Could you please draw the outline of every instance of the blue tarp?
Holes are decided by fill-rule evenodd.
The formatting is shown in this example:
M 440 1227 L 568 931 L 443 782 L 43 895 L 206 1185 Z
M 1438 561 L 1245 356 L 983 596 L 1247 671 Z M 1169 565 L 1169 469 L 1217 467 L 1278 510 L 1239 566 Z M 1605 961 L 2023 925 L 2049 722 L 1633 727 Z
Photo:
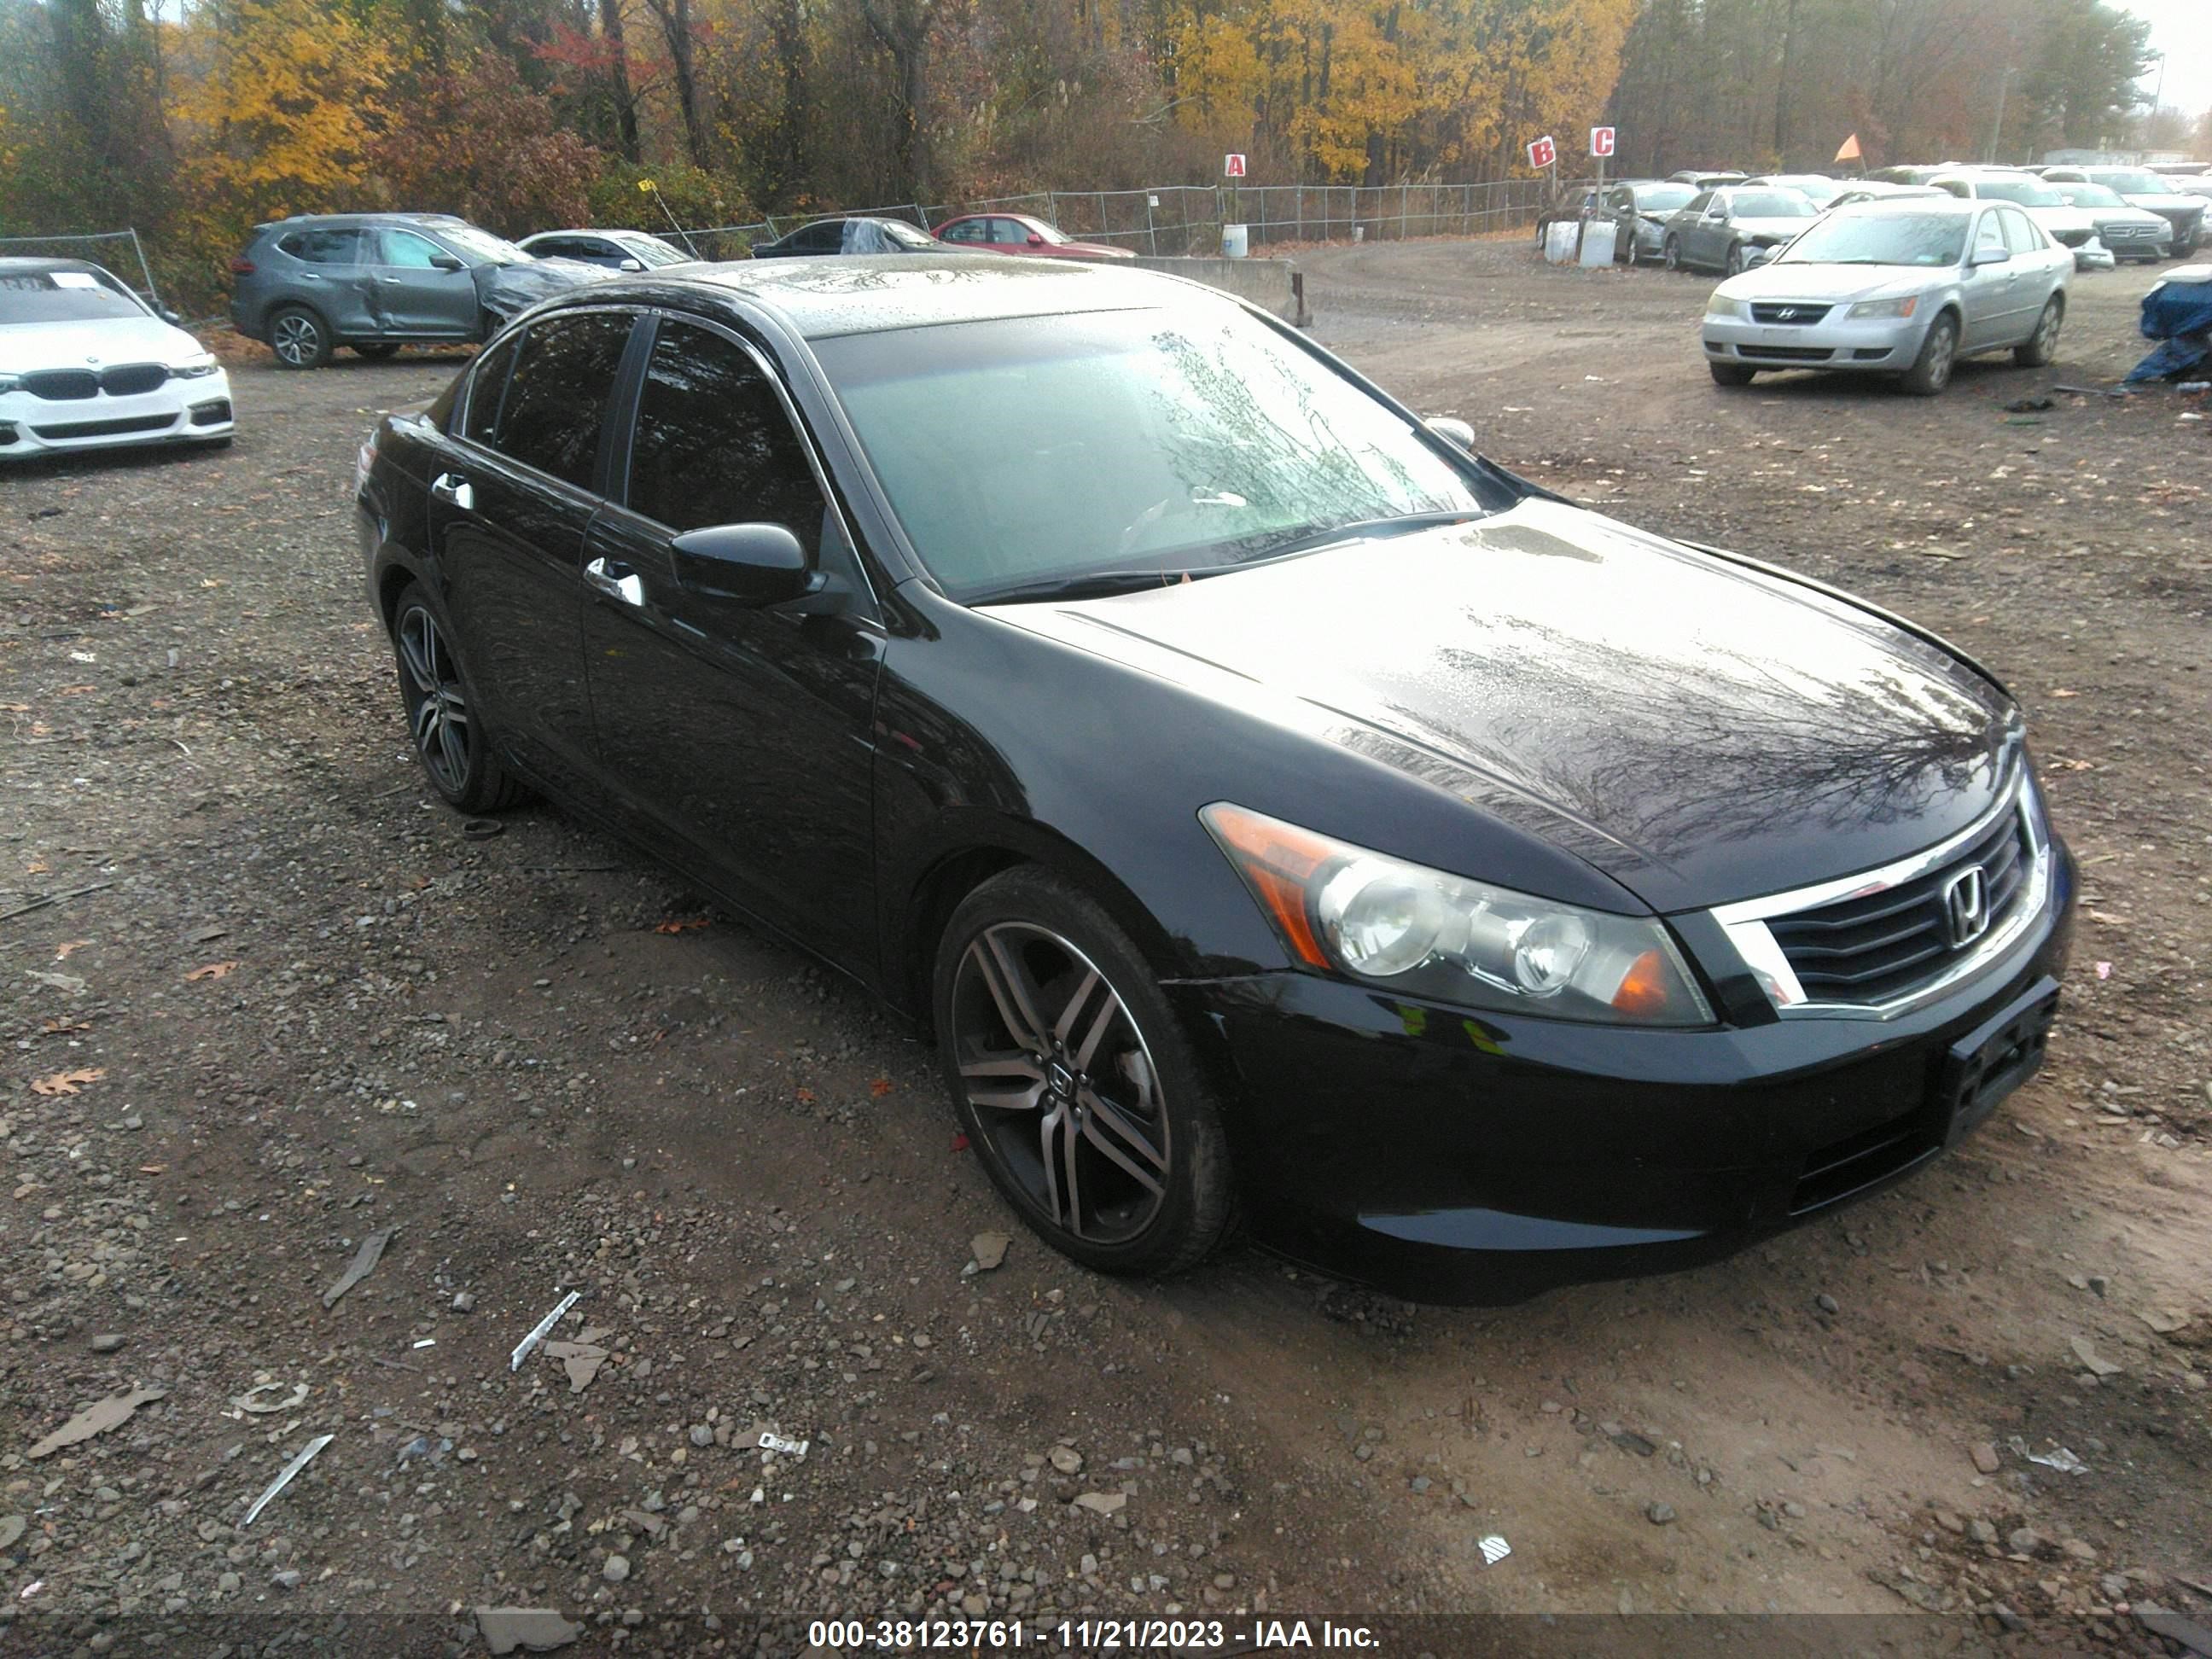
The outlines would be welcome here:
M 2212 282 L 2167 282 L 2160 283 L 2142 301 L 2140 329 L 2144 337 L 2160 343 L 2126 376 L 2125 385 L 2185 378 L 2212 356 Z

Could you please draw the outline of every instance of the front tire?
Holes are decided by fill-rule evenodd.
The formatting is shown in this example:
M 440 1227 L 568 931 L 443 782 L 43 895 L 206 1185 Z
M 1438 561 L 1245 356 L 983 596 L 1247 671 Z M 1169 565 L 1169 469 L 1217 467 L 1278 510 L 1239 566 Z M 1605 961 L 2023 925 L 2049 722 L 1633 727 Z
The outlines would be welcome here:
M 276 313 L 270 320 L 270 341 L 279 368 L 299 370 L 319 368 L 329 362 L 334 347 L 329 329 L 318 314 L 304 307 L 287 307 Z
M 1757 371 L 1750 368 L 1736 364 L 1709 361 L 1708 367 L 1713 380 L 1722 387 L 1741 388 L 1753 385 Z
M 395 606 L 392 634 L 398 680 L 411 742 L 432 787 L 456 810 L 472 816 L 495 812 L 516 805 L 525 792 L 506 772 L 495 753 L 459 660 L 452 647 L 444 621 L 432 607 L 422 585 L 410 582 Z
M 2048 365 L 2053 361 L 2063 323 L 2064 307 L 2063 298 L 2054 294 L 2046 302 L 2034 332 L 2028 340 L 2015 347 L 2014 353 L 2015 363 L 2022 368 L 2038 368 Z
M 1676 237 L 1670 235 L 1664 240 L 1662 255 L 1665 266 L 1669 271 L 1679 271 L 1684 268 L 1680 242 Z
M 993 877 L 964 898 L 945 927 L 934 964 L 933 998 L 940 1062 L 958 1121 L 995 1186 L 1030 1227 L 1060 1253 L 1098 1271 L 1121 1274 L 1166 1275 L 1193 1267 L 1215 1249 L 1234 1224 L 1233 1188 L 1218 1112 L 1193 1050 L 1148 962 L 1108 912 L 1088 895 L 1046 871 L 1023 866 Z
M 1742 274 L 1747 267 L 1746 249 L 1741 243 L 1732 243 L 1729 249 L 1724 264 L 1725 275 L 1731 277 Z
M 1934 396 L 1943 391 L 1949 382 L 1956 358 L 1959 329 L 1956 320 L 1947 313 L 1938 317 L 1931 325 L 1912 367 L 1903 375 L 1900 384 L 1905 391 L 1915 396 Z

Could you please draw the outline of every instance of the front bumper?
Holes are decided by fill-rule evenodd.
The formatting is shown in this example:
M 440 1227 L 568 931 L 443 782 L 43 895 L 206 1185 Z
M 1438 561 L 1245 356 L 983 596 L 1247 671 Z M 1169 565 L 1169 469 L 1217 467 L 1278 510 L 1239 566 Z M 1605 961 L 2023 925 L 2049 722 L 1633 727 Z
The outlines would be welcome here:
M 1753 320 L 1709 314 L 1703 319 L 1702 341 L 1707 360 L 1769 369 L 1805 368 L 1895 372 L 1909 368 L 1917 356 L 1934 310 L 1923 307 L 1921 313 L 1907 319 L 1837 319 L 1838 306 L 1820 322 L 1811 325 L 1761 324 Z
M 205 442 L 227 437 L 234 432 L 234 412 L 227 373 L 218 368 L 213 374 L 188 379 L 172 378 L 151 392 L 123 396 L 101 392 L 91 398 L 46 400 L 21 391 L 0 394 L 0 460 L 78 451 L 147 445 Z
M 2013 948 L 1950 997 L 1892 1019 L 1807 1018 L 1675 1031 L 1576 1024 L 1401 1001 L 1378 989 L 1289 971 L 1174 985 L 1188 1016 L 1209 1035 L 1230 1109 L 1231 1145 L 1255 1236 L 1290 1257 L 1423 1301 L 1508 1304 L 1563 1284 L 1677 1269 L 1713 1259 L 1900 1179 L 1936 1157 L 1987 1114 L 1999 1090 L 1955 1113 L 1954 1046 L 2054 991 L 2069 952 L 2075 869 L 2062 843 L 2053 842 L 2051 891 L 2042 914 Z

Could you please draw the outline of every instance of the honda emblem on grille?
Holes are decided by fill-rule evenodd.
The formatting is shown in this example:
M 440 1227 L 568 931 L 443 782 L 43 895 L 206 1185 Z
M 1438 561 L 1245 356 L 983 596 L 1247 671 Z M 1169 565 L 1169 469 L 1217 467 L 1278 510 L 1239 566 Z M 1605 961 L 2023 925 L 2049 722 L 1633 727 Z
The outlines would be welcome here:
M 1990 923 L 1987 879 L 1982 866 L 1974 864 L 1959 874 L 1944 888 L 1943 901 L 1948 939 L 1954 949 L 1968 945 L 1985 933 Z

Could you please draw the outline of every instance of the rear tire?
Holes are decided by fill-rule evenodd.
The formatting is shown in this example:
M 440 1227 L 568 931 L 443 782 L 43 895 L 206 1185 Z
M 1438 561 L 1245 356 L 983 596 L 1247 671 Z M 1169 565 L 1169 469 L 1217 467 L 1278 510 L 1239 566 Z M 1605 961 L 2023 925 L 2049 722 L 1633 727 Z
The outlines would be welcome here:
M 1720 386 L 1732 388 L 1743 388 L 1752 385 L 1757 373 L 1755 369 L 1741 365 L 1709 361 L 1708 367 L 1713 380 Z
M 279 309 L 270 319 L 270 341 L 279 368 L 301 370 L 319 368 L 329 362 L 334 349 L 330 330 L 317 313 L 305 307 L 293 306 Z
M 473 817 L 502 811 L 520 802 L 526 792 L 501 764 L 445 623 L 420 583 L 409 583 L 395 605 L 392 634 L 397 671 L 411 742 L 432 787 L 457 811 Z
M 1190 1044 L 1149 963 L 1103 906 L 1077 887 L 1036 866 L 1016 866 L 987 880 L 958 904 L 938 945 L 932 1000 L 941 1065 L 957 1120 L 994 1183 L 1029 1226 L 1060 1253 L 1099 1272 L 1161 1276 L 1189 1268 L 1213 1251 L 1235 1225 L 1235 1194 L 1218 1112 Z
M 1901 388 L 1913 396 L 1932 396 L 1940 393 L 1948 385 L 1956 358 L 1959 329 L 1956 320 L 1947 313 L 1939 316 L 1931 325 L 1912 367 L 1901 377 Z
M 2064 302 L 2059 295 L 2054 294 L 2047 301 L 2039 318 L 2035 332 L 2028 340 L 2015 347 L 2014 353 L 2015 363 L 2022 368 L 2039 368 L 2050 364 L 2054 359 L 2064 314 Z

